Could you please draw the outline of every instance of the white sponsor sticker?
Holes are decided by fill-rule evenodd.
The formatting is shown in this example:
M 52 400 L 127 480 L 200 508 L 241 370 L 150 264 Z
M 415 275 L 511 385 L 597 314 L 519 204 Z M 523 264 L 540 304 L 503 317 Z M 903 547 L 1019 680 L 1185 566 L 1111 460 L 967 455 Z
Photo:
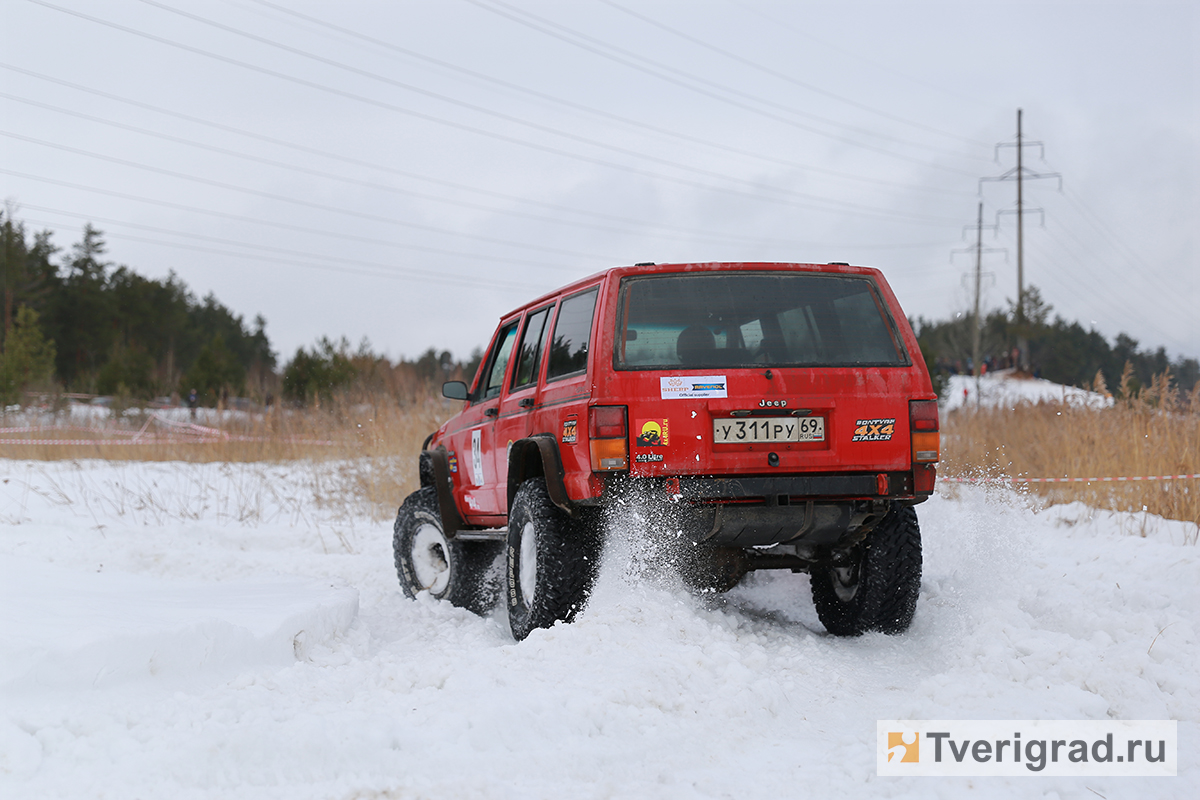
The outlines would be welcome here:
M 484 482 L 482 454 L 481 439 L 481 429 L 476 429 L 472 431 L 471 445 L 472 449 L 472 477 L 473 483 L 477 486 L 482 486 Z
M 727 398 L 727 379 L 725 375 L 710 375 L 708 376 L 690 376 L 660 377 L 661 399 L 723 398 Z
M 1166 720 L 878 720 L 876 737 L 877 773 L 882 776 L 1164 776 L 1178 775 L 1178 740 L 1177 721 Z

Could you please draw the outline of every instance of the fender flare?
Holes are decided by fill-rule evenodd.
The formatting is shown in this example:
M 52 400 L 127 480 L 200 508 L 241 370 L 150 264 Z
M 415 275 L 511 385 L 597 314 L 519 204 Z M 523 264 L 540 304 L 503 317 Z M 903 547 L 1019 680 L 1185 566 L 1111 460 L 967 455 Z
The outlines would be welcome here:
M 565 486 L 565 474 L 557 441 L 553 434 L 545 433 L 534 435 L 514 442 L 509 452 L 507 484 L 507 507 L 511 508 L 517 490 L 525 480 L 539 475 L 544 476 L 549 497 L 554 504 L 572 517 L 576 516 L 577 508 L 568 496 Z

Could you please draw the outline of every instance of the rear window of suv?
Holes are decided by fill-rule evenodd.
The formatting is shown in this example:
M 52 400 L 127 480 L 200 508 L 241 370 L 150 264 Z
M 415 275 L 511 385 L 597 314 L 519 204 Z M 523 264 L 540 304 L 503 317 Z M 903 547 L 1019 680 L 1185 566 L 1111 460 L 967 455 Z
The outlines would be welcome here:
M 564 299 L 561 305 L 550 345 L 547 381 L 551 381 L 584 371 L 587 367 L 588 347 L 598 290 L 594 288 Z
M 615 364 L 618 369 L 661 369 L 777 366 L 897 366 L 911 363 L 874 283 L 870 278 L 801 272 L 680 273 L 676 274 L 627 278 L 622 281 Z

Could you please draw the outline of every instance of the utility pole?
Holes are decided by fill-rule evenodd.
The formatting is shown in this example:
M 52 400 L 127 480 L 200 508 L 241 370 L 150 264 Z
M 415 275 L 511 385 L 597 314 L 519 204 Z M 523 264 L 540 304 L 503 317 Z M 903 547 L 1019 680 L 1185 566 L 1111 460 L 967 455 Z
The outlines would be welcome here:
M 983 204 L 981 200 L 978 204 L 977 223 L 973 226 L 977 233 L 976 244 L 973 248 L 963 249 L 952 251 L 952 255 L 959 252 L 974 252 L 975 256 L 972 352 L 973 375 L 976 380 L 976 402 L 978 407 L 980 400 L 980 380 L 982 363 L 981 342 L 981 293 L 983 273 L 982 268 L 982 256 L 984 252 L 1005 252 L 1007 259 L 1007 251 L 1002 248 L 984 248 L 982 244 L 982 233 L 985 227 L 996 229 L 996 226 L 983 226 Z M 972 229 L 972 226 L 965 226 L 964 231 Z
M 976 265 L 975 274 L 974 315 L 973 348 L 973 372 L 976 379 L 976 391 L 977 405 L 979 401 L 979 378 L 981 374 L 981 335 L 980 304 L 982 273 L 982 233 L 983 227 L 982 220 L 983 202 L 978 202 L 977 227 Z
M 1062 187 L 1062 177 L 1060 173 L 1039 173 L 1028 170 L 1023 166 L 1023 150 L 1025 146 L 1038 146 L 1044 158 L 1044 143 L 1040 141 L 1026 142 L 1023 138 L 1022 122 L 1023 110 L 1017 108 L 1017 131 L 1016 142 L 1000 143 L 996 145 L 996 156 L 998 161 L 1000 147 L 1015 146 L 1017 163 L 1016 167 L 996 177 L 980 178 L 980 194 L 984 182 L 1015 180 L 1017 187 L 1017 202 L 1015 212 L 1002 210 L 997 213 L 997 222 L 1001 213 L 1015 213 L 1017 218 L 1017 268 L 1018 286 L 1016 304 L 1016 323 L 1018 328 L 1019 368 L 1028 370 L 1028 344 L 1025 338 L 1025 308 L 1023 242 L 1023 220 L 1025 211 L 1023 199 L 1023 183 L 1025 179 L 1058 178 L 1060 192 Z M 1028 211 L 1042 214 L 1044 224 L 1044 211 L 1040 209 L 1028 209 Z
M 1017 108 L 1017 135 L 1016 146 L 1017 166 L 1016 170 L 1017 202 L 1016 220 L 1017 224 L 1017 264 L 1018 282 L 1017 305 L 1017 319 L 1019 327 L 1024 324 L 1023 238 L 1023 182 L 1022 109 Z

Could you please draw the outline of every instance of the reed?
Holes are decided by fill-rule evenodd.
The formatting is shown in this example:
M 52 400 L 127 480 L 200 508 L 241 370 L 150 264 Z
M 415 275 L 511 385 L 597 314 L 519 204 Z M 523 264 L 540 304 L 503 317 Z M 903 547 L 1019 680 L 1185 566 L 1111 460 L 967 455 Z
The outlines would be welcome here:
M 399 404 L 392 395 L 378 394 L 346 398 L 319 408 L 274 410 L 258 414 L 226 415 L 218 426 L 222 436 L 204 441 L 152 440 L 130 445 L 129 434 L 144 424 L 144 417 L 126 415 L 120 428 L 113 425 L 91 432 L 87 444 L 0 444 L 0 458 L 37 460 L 86 459 L 204 462 L 312 462 L 312 489 L 319 503 L 383 520 L 392 516 L 401 500 L 418 487 L 416 457 L 425 438 L 459 408 L 457 403 L 424 395 Z M 1094 478 L 1138 477 L 1200 473 L 1200 388 L 1184 397 L 1170 387 L 1169 376 L 1162 376 L 1138 394 L 1118 391 L 1124 399 L 1102 410 L 1052 403 L 1018 405 L 1014 408 L 961 409 L 944 416 L 941 476 L 981 481 L 1039 477 Z M 1122 511 L 1143 511 L 1200 525 L 1200 479 L 1187 480 L 1023 484 L 1051 502 L 1081 501 L 1093 507 Z M 27 434 L 27 439 L 79 440 L 79 431 L 62 430 Z
M 960 409 L 945 416 L 942 425 L 943 437 L 941 475 L 972 480 L 1003 480 L 1017 478 L 1131 478 L 1200 473 L 1200 388 L 1186 396 L 1171 388 L 1169 375 L 1162 375 L 1140 393 L 1130 394 L 1125 386 L 1117 393 L 1120 398 L 1110 408 L 1092 409 L 1057 403 L 1024 404 L 1011 408 Z M 1051 502 L 1080 501 L 1094 507 L 1119 511 L 1143 511 L 1200 525 L 1200 479 L 1022 484 Z
M 117 462 L 140 461 L 174 461 L 195 463 L 310 462 L 321 469 L 313 469 L 313 489 L 319 503 L 352 505 L 378 519 L 392 516 L 405 496 L 418 487 L 416 457 L 426 437 L 458 409 L 458 404 L 431 397 L 420 397 L 401 406 L 391 396 L 346 398 L 314 409 L 277 408 L 261 413 L 219 415 L 201 411 L 195 424 L 216 434 L 155 426 L 135 440 L 133 434 L 145 427 L 147 414 L 122 414 L 119 423 L 107 420 L 88 428 L 59 426 L 1 434 L 0 458 L 42 461 L 99 459 Z

